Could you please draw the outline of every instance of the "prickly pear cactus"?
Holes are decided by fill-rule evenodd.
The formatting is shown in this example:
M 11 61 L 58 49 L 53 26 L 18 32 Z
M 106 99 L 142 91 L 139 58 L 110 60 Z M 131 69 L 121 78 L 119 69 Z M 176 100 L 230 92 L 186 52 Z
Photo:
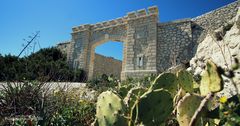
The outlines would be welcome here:
M 173 100 L 170 93 L 168 91 L 161 89 L 159 90 L 150 91 L 142 96 L 140 100 L 138 105 L 136 105 L 135 110 L 138 110 L 134 115 L 138 114 L 138 121 L 142 123 L 147 126 L 159 125 L 165 121 L 166 121 L 167 117 L 169 117 L 169 116 L 173 110 Z
M 97 105 L 96 116 L 99 126 L 120 126 L 127 125 L 127 121 L 126 120 L 123 116 L 125 109 L 125 107 L 122 100 L 119 97 L 119 96 L 114 93 L 110 91 L 106 91 L 106 92 L 101 93 L 98 98 Z
M 180 126 L 188 126 L 190 122 L 192 117 L 199 106 L 201 102 L 202 98 L 200 96 L 194 95 L 190 95 L 192 94 L 187 93 L 179 103 L 178 102 L 177 109 L 177 119 L 179 123 Z M 195 123 L 198 124 L 199 124 L 199 122 Z M 199 126 L 201 125 L 196 125 Z
M 220 75 L 217 70 L 217 66 L 211 61 L 208 61 L 206 65 L 206 70 L 205 70 L 203 75 L 202 76 L 200 87 L 200 92 L 202 96 L 206 96 L 208 93 L 212 92 L 214 92 L 212 93 L 221 91 L 223 87 L 222 83 L 222 79 Z
M 135 87 L 133 88 L 128 91 L 127 95 L 124 99 L 124 101 L 127 106 L 127 107 L 132 108 L 134 104 L 137 99 L 140 99 L 141 95 L 142 95 L 148 90 L 146 88 L 140 87 Z
M 184 89 L 186 91 L 190 93 L 192 93 L 194 90 L 193 85 L 194 87 L 194 80 L 192 74 L 186 71 L 186 70 L 182 70 L 177 73 L 178 80 L 180 87 Z
M 162 88 L 167 90 L 173 95 L 175 95 L 177 93 L 178 83 L 176 75 L 172 73 L 163 73 L 159 75 L 154 81 L 151 88 L 153 90 L 157 89 L 161 89 Z
M 123 98 L 127 96 L 128 92 L 131 88 L 131 86 L 124 85 L 124 86 L 119 87 L 118 94 Z
M 179 101 L 186 95 L 186 91 L 182 89 L 180 89 L 176 95 L 175 95 L 173 100 L 174 102 L 174 106 L 176 106 Z

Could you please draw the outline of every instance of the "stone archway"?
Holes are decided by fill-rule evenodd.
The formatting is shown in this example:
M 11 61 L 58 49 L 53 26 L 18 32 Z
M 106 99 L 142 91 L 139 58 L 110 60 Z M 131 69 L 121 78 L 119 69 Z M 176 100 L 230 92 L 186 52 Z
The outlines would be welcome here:
M 117 60 L 112 58 L 106 57 L 100 59 L 102 59 L 101 61 L 105 63 L 106 65 L 110 65 L 106 68 L 107 67 L 103 67 L 106 66 L 102 64 L 104 63 L 100 64 L 103 65 L 103 66 L 98 65 L 95 63 L 97 62 L 95 57 L 97 56 L 95 55 L 97 55 L 98 58 L 97 59 L 99 59 L 100 57 L 98 56 L 101 56 L 97 54 L 95 52 L 96 47 L 108 42 L 111 41 L 118 42 L 114 40 L 110 40 L 107 36 L 104 40 L 94 43 L 91 47 L 91 51 L 90 58 L 89 68 L 88 77 L 91 78 L 97 77 L 95 72 L 99 72 L 97 73 L 101 72 L 101 74 L 105 74 L 109 75 L 116 72 L 114 68 L 114 67 L 118 68 L 118 66 L 113 66 L 115 65 L 119 65 L 115 63 L 117 62 Z M 121 73 L 123 69 L 123 67 L 126 65 L 122 64 L 126 62 L 125 59 L 126 59 L 124 55 L 124 51 L 122 51 L 123 58 L 121 64 L 121 70 L 118 72 Z M 100 70 L 100 72 L 98 68 L 95 67 L 99 67 L 104 68 L 106 69 L 104 70 Z M 119 76 L 115 74 L 115 76 L 120 78 L 120 73 Z M 110 68 L 112 71 L 111 73 L 109 70 Z M 105 62 L 106 60 L 110 63 Z M 124 49 L 124 45 L 123 43 L 123 47 Z M 122 41 L 117 41 L 120 42 Z M 108 73 L 105 72 L 110 72 Z M 116 49 L 115 51 L 117 51 Z
M 98 78 L 103 76 L 101 75 L 106 75 L 111 76 L 117 79 L 120 79 L 121 77 L 122 68 L 123 54 L 123 42 L 113 41 L 108 41 L 98 45 L 97 45 L 94 51 L 95 51 L 93 65 L 93 71 L 92 78 Z
M 85 70 L 89 76 L 88 79 L 91 79 L 92 65 L 91 66 L 92 56 L 92 50 L 95 44 L 100 44 L 107 41 L 120 41 L 124 43 L 123 56 L 124 57 L 121 75 L 121 79 L 123 80 L 129 77 L 137 78 L 152 74 L 160 73 L 168 69 L 174 65 L 185 64 L 195 55 L 198 44 L 202 42 L 210 28 L 215 30 L 227 22 L 231 21 L 233 17 L 237 14 L 238 7 L 240 2 L 236 1 L 228 5 L 191 19 L 185 19 L 162 23 L 158 22 L 158 10 L 156 6 L 148 8 L 147 11 L 144 9 L 129 13 L 125 16 L 117 19 L 100 23 L 77 26 L 72 29 L 72 41 L 61 43 L 57 46 L 64 52 L 66 52 L 69 65 L 75 68 L 80 68 Z M 205 23 L 207 18 L 210 23 Z
M 139 77 L 157 73 L 156 59 L 157 39 L 157 31 L 158 15 L 158 11 L 157 7 L 150 7 L 147 12 L 145 9 L 134 12 L 129 13 L 124 17 L 113 20 L 95 24 L 90 24 L 78 26 L 73 28 L 72 41 L 69 46 L 68 55 L 68 60 L 71 66 L 75 68 L 80 68 L 85 70 L 88 74 L 88 79 L 92 79 L 93 72 L 94 54 L 94 50 L 96 46 L 109 41 L 114 41 L 123 42 L 123 56 L 121 77 L 122 81 L 128 77 Z

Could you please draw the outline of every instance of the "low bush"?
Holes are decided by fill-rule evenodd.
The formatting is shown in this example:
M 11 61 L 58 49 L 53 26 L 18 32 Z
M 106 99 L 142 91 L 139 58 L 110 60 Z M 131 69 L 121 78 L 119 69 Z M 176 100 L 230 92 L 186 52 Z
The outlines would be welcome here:
M 86 74 L 84 70 L 80 69 L 72 69 L 67 62 L 66 54 L 65 56 L 59 49 L 55 48 L 44 48 L 46 49 L 42 49 L 37 52 L 30 55 L 29 56 L 20 58 L 16 56 L 9 55 L 1 56 L 0 54 L 0 81 L 21 81 L 28 80 L 49 81 L 64 81 L 81 82 L 85 82 L 86 80 Z
M 95 106 L 94 101 L 89 100 L 86 98 L 84 98 L 80 95 L 85 95 L 78 90 L 74 89 L 68 89 L 65 87 L 58 90 L 50 90 L 49 86 L 43 83 L 37 82 L 26 82 L 22 83 L 9 83 L 0 85 L 0 87 L 4 87 L 0 91 L 0 125 L 22 125 L 30 126 L 35 125 L 48 126 L 52 125 L 53 126 L 57 125 L 66 126 L 75 126 L 73 125 L 79 126 L 79 125 L 83 126 L 87 126 L 94 121 L 95 113 Z

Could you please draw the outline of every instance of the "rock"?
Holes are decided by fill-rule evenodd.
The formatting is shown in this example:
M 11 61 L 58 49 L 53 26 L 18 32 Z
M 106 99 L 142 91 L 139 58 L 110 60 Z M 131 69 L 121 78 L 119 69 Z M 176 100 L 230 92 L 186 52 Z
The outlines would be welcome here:
M 203 70 L 205 66 L 205 62 L 209 59 L 210 59 L 218 65 L 216 66 L 220 66 L 223 68 L 231 67 L 233 59 L 233 57 L 236 58 L 240 59 L 240 31 L 240 7 L 237 16 L 232 20 L 222 27 L 218 28 L 220 29 L 215 30 L 215 33 L 209 34 L 205 37 L 203 41 L 200 42 L 196 50 L 196 52 L 195 56 L 191 59 L 190 64 L 192 70 L 194 74 L 194 76 L 199 75 L 201 75 Z M 221 92 L 217 93 L 219 97 L 223 95 L 230 97 L 238 93 L 238 90 L 240 90 L 240 70 L 239 70 L 235 72 L 235 76 L 233 79 L 236 84 L 237 84 L 238 89 L 237 91 L 234 85 L 230 79 L 224 76 L 222 76 L 222 77 L 224 81 L 224 88 Z M 216 42 L 216 38 L 217 36 L 215 35 L 223 35 L 221 39 L 218 38 Z
M 236 18 L 236 24 L 238 29 L 240 29 L 240 7 L 238 7 L 238 10 Z

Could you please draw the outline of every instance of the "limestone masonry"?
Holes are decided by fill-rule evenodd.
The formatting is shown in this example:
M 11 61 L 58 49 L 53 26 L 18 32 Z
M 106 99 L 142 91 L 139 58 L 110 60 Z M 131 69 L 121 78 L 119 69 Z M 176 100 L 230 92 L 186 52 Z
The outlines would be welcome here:
M 206 38 L 208 31 L 213 31 L 229 22 L 232 18 L 236 16 L 240 1 L 238 1 L 195 18 L 179 20 L 171 22 L 163 23 L 159 22 L 159 14 L 157 6 L 150 7 L 146 10 L 144 9 L 128 13 L 126 16 L 112 20 L 95 24 L 88 24 L 79 26 L 72 28 L 72 38 L 70 41 L 58 44 L 58 48 L 67 54 L 67 58 L 71 67 L 75 68 L 83 68 L 88 74 L 88 79 L 91 79 L 102 73 L 113 74 L 120 77 L 120 71 L 122 81 L 128 77 L 142 77 L 147 75 L 160 73 L 173 66 L 189 62 L 195 55 L 199 44 Z M 100 56 L 95 54 L 95 47 L 109 41 L 123 42 L 123 61 L 121 62 L 112 58 Z

